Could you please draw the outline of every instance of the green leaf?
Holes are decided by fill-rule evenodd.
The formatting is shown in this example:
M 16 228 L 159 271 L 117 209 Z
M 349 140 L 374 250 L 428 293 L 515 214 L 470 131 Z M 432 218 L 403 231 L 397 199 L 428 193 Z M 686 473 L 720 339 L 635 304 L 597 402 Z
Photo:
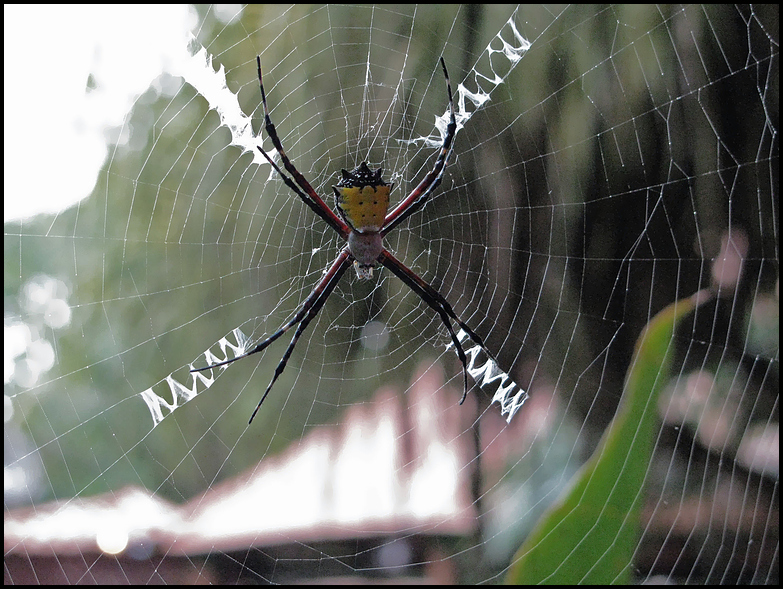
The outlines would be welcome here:
M 634 356 L 626 378 L 622 399 L 617 412 L 593 455 L 575 476 L 572 485 L 541 519 L 514 557 L 505 582 L 512 584 L 554 583 L 559 584 L 601 584 L 630 582 L 634 554 L 640 533 L 640 514 L 643 498 L 643 487 L 659 426 L 657 415 L 658 398 L 669 377 L 674 330 L 679 320 L 711 296 L 707 291 L 701 291 L 690 297 L 673 303 L 657 314 L 648 324 L 636 343 Z

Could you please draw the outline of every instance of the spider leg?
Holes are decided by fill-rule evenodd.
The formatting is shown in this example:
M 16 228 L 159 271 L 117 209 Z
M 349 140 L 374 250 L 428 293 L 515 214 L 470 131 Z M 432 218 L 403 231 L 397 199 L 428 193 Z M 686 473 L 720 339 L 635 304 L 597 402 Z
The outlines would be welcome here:
M 343 235 L 343 226 L 333 223 L 333 218 L 322 215 L 320 207 L 314 202 L 286 175 L 259 145 L 257 148 L 270 164 L 273 168 L 282 178 L 285 184 L 299 196 L 303 202 L 325 221 L 339 234 L 347 239 L 347 234 Z
M 442 56 L 440 62 L 444 72 L 449 100 L 450 120 L 439 155 L 433 168 L 410 194 L 397 205 L 386 217 L 381 233 L 384 236 L 412 214 L 424 206 L 432 193 L 440 185 L 452 148 L 452 143 L 457 129 L 452 93 L 449 76 Z
M 384 250 L 379 257 L 379 261 L 400 279 L 434 310 L 438 313 L 443 323 L 446 327 L 455 346 L 458 355 L 463 367 L 464 383 L 464 392 L 459 404 L 464 402 L 468 392 L 467 373 L 467 359 L 463 348 L 455 333 L 450 320 L 456 322 L 469 336 L 477 344 L 491 357 L 482 340 L 472 329 L 459 319 L 448 302 L 439 292 L 392 255 L 388 250 Z
M 326 300 L 349 265 L 350 254 L 347 248 L 342 251 L 305 301 L 292 319 L 282 326 L 279 330 L 247 352 L 233 358 L 200 368 L 194 368 L 189 372 L 198 372 L 223 366 L 260 352 L 287 332 L 291 327 L 305 320 L 304 327 L 313 318 Z
M 312 320 L 317 314 L 328 298 L 349 265 L 350 254 L 346 247 L 341 253 L 327 274 L 318 285 L 306 302 L 312 302 L 303 317 L 292 339 L 276 369 L 273 377 L 253 412 L 248 423 L 252 423 L 253 419 L 278 378 L 283 372 L 299 338 Z
M 274 163 L 272 164 L 276 171 L 280 173 L 287 185 L 294 190 L 299 197 L 326 222 L 344 238 L 346 238 L 350 230 L 343 220 L 338 217 L 316 192 L 310 184 L 289 159 L 283 147 L 270 116 L 263 84 L 260 56 L 257 56 L 257 67 L 265 121 L 265 129 L 282 161 L 285 169 L 289 172 L 301 190 L 294 189 L 291 183 Z M 262 148 L 257 147 L 271 164 L 270 158 Z

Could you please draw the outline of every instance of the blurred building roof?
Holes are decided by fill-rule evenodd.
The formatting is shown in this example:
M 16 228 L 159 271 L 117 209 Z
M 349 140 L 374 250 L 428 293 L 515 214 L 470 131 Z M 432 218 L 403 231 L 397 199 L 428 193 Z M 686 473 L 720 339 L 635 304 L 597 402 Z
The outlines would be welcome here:
M 92 552 L 121 555 L 127 552 L 141 559 L 154 553 L 185 556 L 245 549 L 256 546 L 380 536 L 394 533 L 417 534 L 466 535 L 474 532 L 477 520 L 470 492 L 473 455 L 469 410 L 456 404 L 460 394 L 445 386 L 438 367 L 418 374 L 404 399 L 391 390 L 380 389 L 370 402 L 350 408 L 339 426 L 320 427 L 279 455 L 265 458 L 245 474 L 214 486 L 183 505 L 175 505 L 137 486 L 93 497 L 81 497 L 4 512 L 4 546 L 6 555 L 81 555 Z

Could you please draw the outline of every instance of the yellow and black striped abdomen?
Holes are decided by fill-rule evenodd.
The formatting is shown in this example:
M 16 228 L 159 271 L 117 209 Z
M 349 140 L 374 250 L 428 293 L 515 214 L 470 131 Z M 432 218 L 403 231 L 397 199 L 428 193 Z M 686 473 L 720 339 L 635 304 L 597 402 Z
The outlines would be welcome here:
M 361 233 L 381 231 L 389 206 L 390 194 L 394 184 L 386 184 L 381 177 L 382 168 L 373 172 L 368 168 L 365 161 L 351 173 L 342 169 L 342 178 L 334 188 L 339 213 L 351 228 Z
M 383 224 L 389 205 L 390 186 L 368 186 L 360 187 L 334 187 L 337 194 L 337 204 L 344 219 L 352 228 L 360 232 L 379 231 Z

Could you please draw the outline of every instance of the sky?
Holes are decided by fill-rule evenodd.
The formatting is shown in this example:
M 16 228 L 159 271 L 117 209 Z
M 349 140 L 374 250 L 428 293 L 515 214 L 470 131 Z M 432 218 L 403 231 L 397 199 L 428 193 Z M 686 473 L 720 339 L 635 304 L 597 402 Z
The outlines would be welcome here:
M 4 169 L 4 221 L 17 221 L 43 213 L 56 214 L 78 203 L 92 193 L 100 170 L 115 145 L 128 141 L 131 135 L 123 124 L 135 101 L 171 65 L 172 57 L 184 51 L 198 18 L 192 7 L 145 5 L 134 6 L 4 5 L 4 126 L 5 130 Z

